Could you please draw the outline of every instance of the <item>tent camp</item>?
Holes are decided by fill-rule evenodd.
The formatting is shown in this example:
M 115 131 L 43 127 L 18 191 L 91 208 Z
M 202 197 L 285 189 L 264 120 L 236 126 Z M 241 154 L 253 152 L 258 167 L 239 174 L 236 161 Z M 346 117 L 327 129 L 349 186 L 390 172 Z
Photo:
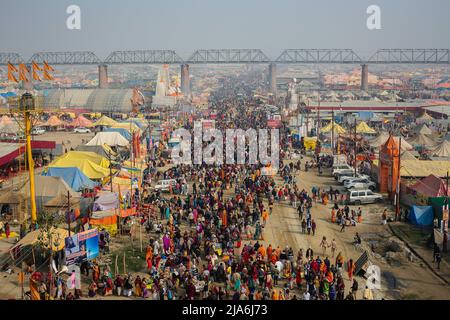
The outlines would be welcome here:
M 440 144 L 436 146 L 436 148 L 432 150 L 432 155 L 438 157 L 450 157 L 450 142 L 447 140 L 443 140 Z
M 447 191 L 446 184 L 441 178 L 435 176 L 435 175 L 431 174 L 412 185 L 408 187 L 414 191 L 428 197 L 441 197 L 446 195 L 450 195 Z
M 36 206 L 38 211 L 42 210 L 44 204 L 50 200 L 60 195 L 69 195 L 74 198 L 80 198 L 80 193 L 74 191 L 69 186 L 61 177 L 56 177 L 36 175 L 35 178 L 35 190 Z M 10 210 L 19 221 L 22 217 L 19 217 L 19 207 L 25 203 L 30 197 L 29 193 L 30 187 L 29 181 L 28 181 L 14 189 L 0 194 L 0 205 L 10 205 Z
M 102 117 L 92 124 L 92 126 L 112 126 L 118 123 L 118 122 L 104 115 Z
M 79 168 L 75 167 L 49 167 L 43 175 L 50 176 L 55 176 L 63 178 L 66 183 L 75 191 L 80 191 L 86 188 L 92 189 L 98 184 L 93 181 L 89 179 L 86 175 L 81 172 Z
M 118 132 L 98 132 L 95 137 L 86 144 L 88 146 L 101 146 L 105 144 L 109 146 L 127 146 L 129 145 L 129 141 L 125 138 Z
M 79 116 L 72 121 L 69 125 L 73 127 L 88 127 L 92 126 L 93 122 L 90 120 L 89 120 L 82 115 L 80 114 Z
M 425 134 L 421 133 L 419 133 L 414 137 L 408 140 L 409 143 L 414 146 L 422 146 L 427 148 L 428 149 L 434 147 L 436 144 L 435 140 L 434 140 Z
M 375 134 L 376 132 L 377 131 L 367 125 L 367 123 L 363 121 L 358 124 L 356 128 L 356 132 L 360 134 Z
M 105 128 L 104 132 L 116 132 L 120 133 L 123 137 L 129 141 L 132 139 L 132 135 L 131 135 L 130 131 L 124 128 L 121 128 L 111 127 L 106 129 Z
M 336 123 L 334 123 L 334 133 L 337 134 L 344 134 L 346 131 L 343 127 Z M 333 123 L 331 122 L 320 130 L 322 131 L 320 132 L 324 133 L 331 132 L 333 129 Z
M 433 224 L 434 218 L 434 214 L 433 207 L 431 206 L 412 206 L 411 211 L 409 217 L 410 222 L 415 225 L 424 226 L 432 226 Z
M 369 141 L 369 145 L 374 148 L 379 148 L 386 143 L 390 135 L 386 132 L 381 132 L 377 137 Z M 402 138 L 401 145 L 401 150 L 403 151 L 408 150 L 412 150 L 413 146 L 407 142 L 404 138 Z M 394 140 L 398 146 L 399 143 L 399 137 L 394 137 Z
M 49 167 L 75 167 L 79 169 L 86 176 L 91 179 L 101 179 L 110 175 L 109 166 L 109 160 L 97 154 L 92 152 L 76 151 L 71 151 L 56 159 L 51 163 L 50 163 Z
M 420 126 L 416 128 L 415 132 L 419 134 L 431 135 L 433 133 L 431 129 L 429 128 L 428 127 L 426 124 L 424 124 L 420 125 Z

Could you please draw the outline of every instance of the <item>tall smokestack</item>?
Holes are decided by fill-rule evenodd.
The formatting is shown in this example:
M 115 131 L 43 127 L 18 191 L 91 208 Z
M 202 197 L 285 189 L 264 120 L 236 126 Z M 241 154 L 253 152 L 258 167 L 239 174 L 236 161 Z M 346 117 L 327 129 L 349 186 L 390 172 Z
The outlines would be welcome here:
M 362 69 L 361 70 L 361 90 L 366 91 L 368 90 L 368 65 L 366 64 L 361 65 Z
M 104 89 L 108 88 L 108 80 L 107 69 L 107 65 L 102 64 L 104 65 L 98 65 L 99 81 L 99 88 Z
M 191 94 L 190 89 L 190 82 L 189 65 L 187 64 L 182 64 L 181 67 L 181 89 L 182 93 L 186 96 L 188 96 Z
M 276 64 L 274 63 L 270 63 L 269 66 L 269 92 L 274 94 L 275 95 L 276 95 L 277 89 L 277 81 L 276 79 L 277 75 L 276 68 Z

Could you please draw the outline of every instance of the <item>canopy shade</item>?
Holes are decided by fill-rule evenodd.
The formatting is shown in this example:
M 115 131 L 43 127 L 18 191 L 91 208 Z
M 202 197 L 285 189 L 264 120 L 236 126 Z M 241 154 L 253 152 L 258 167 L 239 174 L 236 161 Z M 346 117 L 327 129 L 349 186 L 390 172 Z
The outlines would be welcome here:
M 75 151 L 71 151 L 54 160 L 48 167 L 75 167 L 79 169 L 86 176 L 91 179 L 100 179 L 110 175 L 109 166 L 109 160 L 97 154 L 92 152 Z
M 434 150 L 432 150 L 432 154 L 433 156 L 442 157 L 450 157 L 450 142 L 447 140 L 442 140 L 444 141 L 439 144 L 439 146 L 438 144 Z
M 369 145 L 374 148 L 378 148 L 385 144 L 387 141 L 390 135 L 386 132 L 382 132 L 375 138 L 369 141 Z M 408 150 L 412 150 L 413 146 L 407 142 L 404 138 L 402 138 L 401 143 L 401 150 L 403 151 Z M 394 137 L 394 140 L 398 146 L 400 138 L 401 137 Z
M 55 115 L 52 115 L 43 125 L 43 126 L 56 127 L 62 126 L 66 124 L 65 122 L 61 120 Z
M 91 125 L 96 126 L 112 126 L 118 123 L 118 122 L 104 115 L 103 116 Z
M 343 127 L 335 123 L 334 124 L 334 133 L 341 134 L 345 133 L 346 131 Z M 333 129 L 333 124 L 331 121 L 329 124 L 321 129 L 321 132 L 324 133 L 331 132 Z
M 359 123 L 356 128 L 356 132 L 358 133 L 367 134 L 373 134 L 377 132 L 372 128 L 368 126 L 366 122 L 362 121 L 364 122 Z
M 428 127 L 426 124 L 422 124 L 422 125 L 416 128 L 415 132 L 416 132 L 420 134 L 431 135 L 433 133 L 431 129 L 429 128 Z
M 70 123 L 70 126 L 75 127 L 88 127 L 92 126 L 93 122 L 89 120 L 82 115 L 80 115 Z
M 105 144 L 109 146 L 127 146 L 129 145 L 129 141 L 125 138 L 118 132 L 98 132 L 95 137 L 86 144 L 88 146 L 102 146 Z
M 413 145 L 417 145 L 424 146 L 428 148 L 432 147 L 436 145 L 436 143 L 433 139 L 426 135 L 421 133 L 418 134 L 418 135 L 413 138 L 408 140 L 409 143 Z
M 432 174 L 422 179 L 410 187 L 410 188 L 423 195 L 430 197 L 439 197 L 447 195 L 450 195 L 447 191 L 446 184 L 441 178 L 435 176 Z
M 75 167 L 50 167 L 43 175 L 50 176 L 57 176 L 63 178 L 66 183 L 75 191 L 80 191 L 84 189 L 84 188 L 93 189 L 97 184 L 91 180 L 84 174 L 83 174 L 79 168 Z

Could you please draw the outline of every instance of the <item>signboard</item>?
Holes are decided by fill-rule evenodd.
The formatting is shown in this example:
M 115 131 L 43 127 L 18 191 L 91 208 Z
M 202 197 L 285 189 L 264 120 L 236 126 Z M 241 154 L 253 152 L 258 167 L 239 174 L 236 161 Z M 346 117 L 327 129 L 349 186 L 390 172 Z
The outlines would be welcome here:
M 99 246 L 98 242 L 99 238 L 99 234 L 97 229 L 91 229 L 86 231 L 79 233 L 65 239 L 65 245 L 66 265 L 79 264 L 88 260 L 94 259 L 98 256 L 99 252 Z

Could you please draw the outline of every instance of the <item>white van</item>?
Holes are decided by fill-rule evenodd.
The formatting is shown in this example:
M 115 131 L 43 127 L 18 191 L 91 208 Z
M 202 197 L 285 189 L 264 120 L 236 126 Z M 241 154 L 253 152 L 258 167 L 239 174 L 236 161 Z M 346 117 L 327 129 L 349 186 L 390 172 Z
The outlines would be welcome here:
M 347 203 L 349 204 L 353 204 L 357 205 L 364 204 L 379 202 L 381 202 L 383 198 L 381 194 L 375 193 L 371 190 L 367 189 L 361 189 L 357 190 L 353 190 L 349 191 L 348 196 Z
M 172 189 L 177 183 L 175 179 L 169 179 L 165 180 L 159 180 L 155 187 L 155 190 L 158 191 L 168 192 L 170 189 L 170 185 L 172 185 Z

